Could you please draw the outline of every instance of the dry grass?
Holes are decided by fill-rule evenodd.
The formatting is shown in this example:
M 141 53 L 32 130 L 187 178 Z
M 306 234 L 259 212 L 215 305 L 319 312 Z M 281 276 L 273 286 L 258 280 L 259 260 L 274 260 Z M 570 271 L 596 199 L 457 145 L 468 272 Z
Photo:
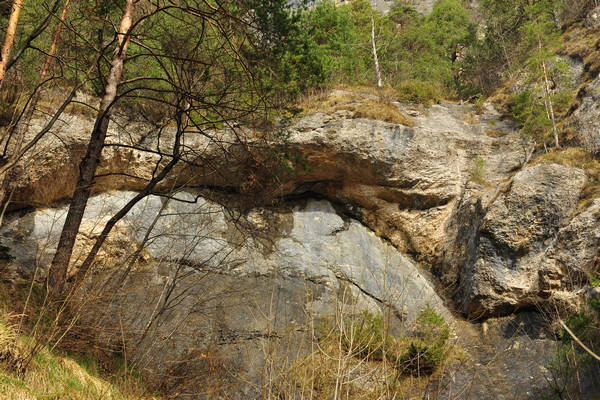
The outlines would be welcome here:
M 552 151 L 537 158 L 533 163 L 541 163 L 548 164 L 553 163 L 583 169 L 586 173 L 588 179 L 581 193 L 578 210 L 580 212 L 584 210 L 590 205 L 593 200 L 600 197 L 600 161 L 594 158 L 592 154 L 580 147 L 570 147 L 559 151 Z
M 572 25 L 563 35 L 563 43 L 560 53 L 574 57 L 578 57 L 582 59 L 585 66 L 584 82 L 595 79 L 600 68 L 600 27 L 592 28 L 585 28 L 581 22 Z
M 494 129 L 491 129 L 487 131 L 486 134 L 488 137 L 497 138 L 503 137 L 507 135 L 507 133 L 503 131 Z
M 381 99 L 367 98 L 356 93 L 333 94 L 329 93 L 323 93 L 318 95 L 314 95 L 306 98 L 300 103 L 300 107 L 305 115 L 313 113 L 320 112 L 332 114 L 338 111 L 347 111 L 351 113 L 353 118 L 363 118 L 383 121 L 413 127 L 415 123 L 403 115 L 400 111 L 397 106 L 390 102 Z
M 422 399 L 431 380 L 443 376 L 446 366 L 459 361 L 460 354 L 457 348 L 447 343 L 449 329 L 441 317 L 430 308 L 421 312 L 416 326 L 418 338 L 406 336 L 394 337 L 388 334 L 385 321 L 381 315 L 376 315 L 366 312 L 352 316 L 348 315 L 325 318 L 319 321 L 319 333 L 314 344 L 315 351 L 293 363 L 284 378 L 285 386 L 281 398 L 314 399 L 366 400 L 385 399 Z M 415 346 L 426 350 L 414 359 L 410 351 Z
M 475 115 L 471 114 L 467 114 L 463 117 L 463 121 L 469 124 L 474 125 L 479 124 L 480 122 L 480 121 Z
M 498 88 L 495 91 L 488 99 L 494 106 L 498 112 L 505 116 L 512 115 L 511 110 L 512 105 L 511 99 L 512 93 L 510 88 L 511 88 L 515 82 L 509 79 L 505 82 Z
M 399 96 L 398 92 L 394 89 L 390 87 L 384 87 L 366 86 L 360 85 L 356 86 L 346 85 L 338 85 L 333 89 L 343 90 L 353 92 L 358 94 L 362 94 L 373 95 L 378 96 L 381 101 L 389 101 L 387 102 L 397 101 Z
M 353 108 L 354 114 L 354 118 L 362 118 L 380 120 L 391 123 L 413 127 L 416 124 L 402 114 L 395 105 L 388 103 L 383 103 L 374 101 L 370 101 L 365 104 L 360 104 Z
M 95 363 L 89 360 L 81 359 L 45 347 L 31 360 L 24 373 L 16 372 L 6 360 L 0 363 L 0 399 L 12 400 L 62 399 L 77 400 L 137 400 L 144 399 L 149 400 L 158 398 L 147 394 L 140 380 L 124 372 L 112 381 L 100 377 Z M 33 346 L 33 339 L 22 336 L 16 340 L 15 327 L 9 314 L 0 313 L 0 354 L 24 354 Z
M 414 377 L 409 375 L 400 378 L 390 362 L 360 359 L 353 357 L 349 357 L 333 343 L 323 347 L 318 351 L 300 360 L 292 366 L 289 379 L 295 382 L 300 398 L 330 399 L 335 397 L 336 381 L 340 380 L 338 375 L 340 359 L 342 363 L 342 382 L 337 384 L 338 392 L 338 398 L 347 399 L 364 399 L 401 398 L 405 399 L 422 398 L 426 388 L 432 378 L 431 376 Z

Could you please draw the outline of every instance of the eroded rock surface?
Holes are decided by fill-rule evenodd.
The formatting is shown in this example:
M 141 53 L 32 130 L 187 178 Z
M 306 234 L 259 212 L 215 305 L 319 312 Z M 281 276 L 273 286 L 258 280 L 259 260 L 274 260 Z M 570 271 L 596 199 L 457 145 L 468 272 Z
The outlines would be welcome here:
M 599 247 L 591 210 L 571 221 L 572 215 L 577 209 L 579 196 L 586 181 L 585 173 L 581 170 L 553 164 L 531 166 L 517 173 L 511 181 L 479 196 L 468 197 L 458 207 L 453 234 L 447 239 L 441 273 L 449 284 L 458 282 L 456 298 L 465 314 L 475 317 L 504 314 L 523 308 L 530 308 L 548 301 L 559 299 L 577 286 L 574 282 L 581 282 L 581 268 L 590 268 L 591 256 Z M 572 232 L 579 229 L 592 235 L 582 237 Z M 581 259 L 573 264 L 562 261 L 574 257 Z M 579 246 L 570 242 L 573 235 L 579 239 Z
M 485 112 L 478 116 L 469 105 L 439 104 L 423 110 L 398 103 L 399 108 L 415 122 L 413 127 L 372 120 L 351 118 L 342 111 L 331 114 L 316 113 L 302 118 L 290 127 L 287 147 L 304 156 L 310 169 L 294 175 L 274 192 L 278 196 L 320 195 L 340 206 L 344 213 L 390 241 L 398 250 L 432 266 L 447 291 L 466 314 L 482 316 L 506 314 L 516 309 L 530 307 L 541 299 L 568 297 L 577 285 L 567 285 L 565 280 L 573 274 L 565 270 L 563 258 L 569 257 L 568 245 L 549 251 L 559 229 L 572 218 L 585 180 L 584 172 L 559 166 L 538 166 L 527 168 L 511 177 L 525 162 L 530 148 L 490 105 L 485 104 Z M 55 202 L 69 195 L 75 184 L 77 162 L 81 156 L 90 122 L 78 117 L 66 116 L 64 121 L 38 148 L 47 149 L 26 161 L 26 176 L 18 183 L 14 196 L 16 207 Z M 169 148 L 169 130 L 159 133 L 140 123 L 113 124 L 94 191 L 101 192 L 117 189 L 139 190 L 152 175 L 159 155 L 137 149 Z M 219 146 L 204 136 L 190 135 L 186 140 L 186 161 L 203 160 L 192 165 L 182 164 L 157 190 L 164 190 L 176 183 L 239 190 L 247 180 L 247 157 L 238 145 Z M 292 246 L 307 238 L 280 242 L 289 253 L 300 251 Z M 337 244 L 322 249 L 323 254 L 338 251 Z M 254 143 L 251 133 L 242 131 L 248 144 Z M 343 269 L 339 272 L 351 277 L 353 272 Z M 588 252 L 593 252 L 596 244 L 590 242 Z M 316 259 L 305 259 L 314 268 Z M 360 224 L 354 220 L 349 231 Z M 244 260 L 251 255 L 239 253 Z
M 86 290 L 87 297 L 105 283 L 117 286 L 115 300 L 107 302 L 99 295 L 97 314 L 91 319 L 103 321 L 104 329 L 98 340 L 111 342 L 119 339 L 110 337 L 110 324 L 124 323 L 131 349 L 140 344 L 136 356 L 143 369 L 159 375 L 196 352 L 218 352 L 224 355 L 224 363 L 237 370 L 241 378 L 260 382 L 265 345 L 279 348 L 272 357 L 289 361 L 304 353 L 300 351 L 307 338 L 312 338 L 315 321 L 345 307 L 347 313 L 369 309 L 376 313 L 389 306 L 397 322 L 397 329 L 409 329 L 417 313 L 428 304 L 436 308 L 451 323 L 452 317 L 428 280 L 411 260 L 356 221 L 343 219 L 327 201 L 310 201 L 280 210 L 256 209 L 238 224 L 219 207 L 186 191 L 167 201 L 153 195 L 138 206 L 122 221 L 103 250 Z M 3 243 L 11 248 L 16 258 L 9 266 L 14 279 L 31 278 L 34 274 L 42 280 L 54 250 L 67 208 L 44 209 L 10 218 L 0 233 Z M 75 256 L 77 259 L 89 246 L 90 238 L 99 233 L 105 220 L 136 193 L 130 191 L 93 196 L 87 209 Z M 131 257 L 147 239 L 137 263 L 131 264 Z M 241 232 L 249 240 L 239 241 Z
M 581 103 L 577 109 L 572 113 L 572 121 L 582 146 L 594 154 L 598 154 L 600 150 L 600 78 L 597 77 L 583 89 L 578 93 L 581 99 Z
M 310 170 L 297 173 L 273 192 L 283 200 L 277 208 L 254 208 L 241 214 L 201 198 L 212 188 L 236 197 L 249 179 L 250 166 L 242 145 L 231 143 L 221 146 L 203 136 L 187 136 L 185 159 L 195 165 L 180 165 L 156 190 L 164 194 L 174 186 L 202 186 L 203 192 L 186 189 L 167 201 L 166 197 L 148 196 L 119 223 L 98 256 L 87 286 L 92 293 L 117 275 L 116 300 L 99 302 L 97 316 L 104 326 L 114 325 L 114 329 L 96 339 L 112 345 L 122 323 L 130 343 L 141 344 L 137 358 L 145 368 L 163 372 L 178 367 L 197 372 L 198 379 L 207 375 L 194 360 L 208 352 L 228 355 L 222 362 L 255 383 L 264 377 L 266 359 L 278 366 L 304 353 L 303 345 L 312 335 L 314 317 L 331 314 L 337 305 L 347 309 L 391 310 L 398 330 L 406 327 L 428 302 L 450 321 L 456 321 L 438 293 L 455 302 L 457 311 L 473 319 L 507 315 L 516 311 L 549 306 L 576 309 L 582 297 L 588 273 L 597 270 L 600 244 L 600 200 L 580 210 L 579 197 L 587 181 L 584 171 L 555 164 L 524 166 L 531 148 L 490 106 L 480 116 L 468 105 L 438 104 L 425 109 L 399 104 L 399 109 L 415 123 L 412 127 L 365 119 L 354 119 L 346 112 L 309 114 L 289 127 L 288 149 L 305 157 Z M 16 183 L 12 211 L 7 215 L 0 237 L 16 257 L 8 271 L 11 279 L 44 279 L 67 209 L 57 203 L 71 194 L 91 122 L 76 116 L 67 116 L 23 164 L 26 174 Z M 98 177 L 76 247 L 75 267 L 107 220 L 152 177 L 160 157 L 148 149 L 168 150 L 173 135 L 167 130 L 160 135 L 145 124 L 122 121 L 110 131 Z M 512 377 L 507 372 L 501 380 L 497 371 L 532 355 L 510 347 L 508 336 L 492 349 L 515 350 L 507 362 L 490 365 L 474 388 L 472 398 L 481 398 L 486 391 L 500 397 L 491 387 Z M 531 379 L 536 390 L 545 384 L 538 370 Z M 251 132 L 240 131 L 249 147 L 257 145 Z M 549 341 L 543 336 L 532 348 L 547 349 Z M 258 392 L 251 385 L 239 390 L 249 397 Z M 56 205 L 31 211 L 27 206 Z M 429 278 L 424 266 L 434 271 L 435 278 Z M 529 381 L 520 379 L 518 388 L 525 388 Z M 210 132 L 227 139 L 228 132 Z M 186 382 L 176 381 L 173 387 L 184 387 Z
M 304 118 L 296 124 L 289 143 L 305 156 L 314 172 L 299 177 L 288 185 L 291 191 L 310 191 L 319 193 L 339 203 L 349 205 L 354 211 L 356 216 L 377 233 L 387 238 L 402 251 L 429 261 L 438 253 L 444 236 L 444 228 L 450 216 L 454 203 L 469 182 L 476 164 L 481 163 L 485 180 L 493 182 L 501 179 L 525 161 L 527 144 L 514 137 L 508 137 L 511 128 L 492 110 L 480 117 L 469 111 L 469 107 L 446 104 L 433 106 L 413 119 L 415 126 L 411 127 L 364 119 L 351 119 L 337 115 L 315 114 Z M 493 138 L 487 135 L 493 127 L 496 131 L 505 133 L 507 137 Z

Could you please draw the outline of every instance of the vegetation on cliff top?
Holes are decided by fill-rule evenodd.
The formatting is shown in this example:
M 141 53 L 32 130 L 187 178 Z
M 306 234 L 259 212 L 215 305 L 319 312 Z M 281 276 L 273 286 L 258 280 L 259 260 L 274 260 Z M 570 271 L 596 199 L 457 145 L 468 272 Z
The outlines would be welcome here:
M 429 104 L 441 99 L 475 101 L 479 108 L 487 96 L 497 91 L 497 99 L 540 148 L 560 147 L 570 133 L 562 121 L 575 104 L 574 85 L 564 62 L 557 57 L 558 52 L 581 57 L 585 64 L 584 80 L 598 72 L 598 49 L 590 50 L 597 30 L 582 27 L 579 21 L 591 1 L 480 0 L 479 22 L 461 0 L 438 0 L 429 16 L 420 15 L 404 1 L 397 0 L 387 14 L 378 13 L 367 0 L 356 0 L 340 6 L 329 0 L 317 2 L 313 7 L 290 10 L 285 0 L 210 1 L 88 0 L 15 0 L 0 15 L 5 38 L 0 65 L 0 220 L 11 200 L 13 180 L 26 173 L 18 161 L 47 133 L 65 110 L 83 109 L 95 122 L 79 171 L 79 177 L 48 278 L 50 313 L 60 309 L 85 279 L 104 242 L 117 222 L 173 172 L 175 166 L 226 174 L 227 166 L 212 164 L 184 143 L 184 135 L 202 135 L 218 146 L 229 147 L 216 130 L 229 127 L 248 165 L 250 179 L 239 189 L 254 198 L 278 178 L 274 165 L 292 164 L 296 157 L 253 150 L 237 123 L 270 132 L 263 137 L 276 140 L 281 133 L 274 121 L 297 111 L 291 106 L 301 94 L 342 85 L 379 85 L 379 74 L 388 90 L 378 90 L 376 99 L 358 102 L 349 94 L 317 104 L 301 104 L 307 110 L 346 111 L 356 118 L 372 118 L 409 126 L 413 124 L 392 103 L 397 100 Z M 106 223 L 83 261 L 79 262 L 74 276 L 67 280 L 73 248 L 94 181 L 114 109 L 121 107 L 152 125 L 158 133 L 158 146 L 150 148 L 139 142 L 130 148 L 159 156 L 152 178 L 144 180 L 144 188 Z M 7 396 L 41 396 L 50 390 L 54 396 L 81 398 L 128 398 L 118 389 L 59 352 L 14 332 L 7 313 L 0 321 L 0 353 L 5 369 L 0 374 L 0 394 Z M 437 336 L 410 341 L 405 348 L 382 334 L 378 319 L 365 315 L 363 320 L 340 325 L 359 335 L 358 342 L 347 343 L 341 334 L 333 337 L 339 351 L 355 356 L 388 358 L 395 371 L 431 372 L 443 361 L 448 331 L 437 325 Z M 548 154 L 538 161 L 559 162 L 581 166 L 591 179 L 583 192 L 585 202 L 600 194 L 597 159 L 576 149 Z M 572 317 L 569 324 L 597 330 L 597 314 L 586 313 Z M 485 183 L 484 163 L 477 160 L 471 172 L 471 179 Z M 35 349 L 25 366 L 15 349 L 31 345 Z M 34 117 L 49 121 L 31 137 L 26 136 Z M 309 383 L 327 393 L 329 376 L 325 373 Z M 75 99 L 77 95 L 101 97 L 100 105 Z M 174 130 L 173 137 L 163 141 L 166 126 Z M 0 256 L 7 258 L 7 250 L 0 245 Z M 587 341 L 587 329 L 577 331 Z M 438 324 L 435 314 L 425 318 Z M 501 132 L 488 131 L 489 136 L 499 136 Z M 160 143 L 173 143 L 166 151 Z M 387 345 L 397 349 L 387 354 Z

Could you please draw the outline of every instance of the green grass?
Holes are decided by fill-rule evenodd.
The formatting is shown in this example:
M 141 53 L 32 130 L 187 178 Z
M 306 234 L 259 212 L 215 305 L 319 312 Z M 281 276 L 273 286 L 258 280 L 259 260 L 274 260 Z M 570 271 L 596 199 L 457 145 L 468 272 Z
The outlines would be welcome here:
M 470 180 L 474 182 L 483 185 L 488 185 L 487 178 L 487 173 L 485 164 L 485 160 L 479 157 L 474 161 L 473 166 L 470 170 Z
M 101 375 L 94 359 L 89 356 L 71 354 L 58 350 L 51 350 L 46 345 L 31 360 L 23 374 L 19 374 L 10 362 L 0 362 L 0 399 L 13 400 L 58 400 L 62 399 L 77 400 L 113 400 L 158 399 L 147 394 L 142 381 L 132 374 L 119 371 L 111 377 Z M 24 336 L 15 341 L 14 317 L 5 313 L 0 313 L 0 354 L 9 354 L 9 359 L 15 359 L 26 360 L 28 352 L 34 342 L 31 338 Z
M 317 350 L 292 364 L 284 380 L 287 386 L 293 388 L 292 392 L 312 393 L 313 398 L 326 399 L 333 398 L 336 388 L 344 393 L 343 398 L 361 399 L 402 398 L 421 398 L 430 380 L 443 372 L 443 365 L 455 359 L 455 348 L 448 344 L 450 330 L 443 318 L 433 308 L 427 307 L 420 312 L 412 330 L 415 334 L 398 337 L 390 336 L 383 316 L 365 311 L 358 314 L 324 318 L 318 321 L 317 341 L 314 346 Z

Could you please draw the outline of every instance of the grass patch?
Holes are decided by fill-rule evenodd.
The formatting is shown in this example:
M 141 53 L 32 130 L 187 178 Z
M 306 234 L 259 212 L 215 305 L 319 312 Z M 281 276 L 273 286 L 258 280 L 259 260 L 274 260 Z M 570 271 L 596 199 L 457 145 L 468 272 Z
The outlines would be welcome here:
M 442 94 L 443 90 L 439 87 L 435 87 L 433 84 L 414 80 L 403 81 L 398 87 L 397 90 L 398 95 L 397 99 L 402 102 L 423 104 L 432 104 L 439 103 L 443 98 Z
M 378 120 L 396 124 L 399 124 L 411 127 L 415 126 L 414 122 L 410 120 L 401 113 L 395 105 L 388 103 L 384 103 L 371 101 L 364 104 L 360 104 L 353 108 L 354 114 L 354 118 L 362 118 Z
M 503 137 L 507 135 L 507 133 L 503 131 L 495 129 L 489 129 L 491 130 L 487 130 L 486 135 L 489 137 L 494 138 L 498 138 Z
M 398 108 L 393 103 L 379 99 L 367 98 L 356 93 L 332 94 L 327 93 L 308 97 L 301 102 L 300 107 L 305 115 L 313 113 L 320 112 L 332 114 L 338 111 L 347 111 L 351 112 L 353 118 L 363 118 L 383 121 L 412 127 L 416 124 L 403 115 Z
M 570 147 L 559 151 L 552 151 L 537 158 L 534 162 L 536 163 L 549 164 L 553 163 L 571 167 L 579 168 L 584 170 L 588 179 L 582 191 L 579 201 L 578 212 L 585 210 L 595 199 L 600 197 L 600 162 L 593 155 L 583 148 L 577 147 Z
M 359 94 L 364 94 L 378 96 L 381 101 L 389 101 L 387 102 L 397 101 L 399 97 L 398 91 L 390 87 L 382 86 L 383 87 L 360 85 L 356 86 L 348 85 L 340 84 L 342 85 L 336 85 L 335 89 L 348 91 L 353 92 Z
M 8 400 L 66 399 L 75 400 L 99 400 L 104 399 L 111 400 L 158 399 L 148 394 L 141 380 L 133 376 L 127 371 L 121 371 L 115 376 L 108 378 L 100 375 L 96 363 L 89 357 L 79 356 L 75 357 L 64 352 L 44 347 L 27 363 L 26 368 L 16 368 L 16 360 L 24 360 L 34 343 L 31 338 L 24 336 L 17 338 L 15 330 L 15 318 L 3 311 L 0 315 L 0 398 Z
M 581 21 L 569 27 L 562 36 L 563 43 L 559 53 L 573 57 L 577 57 L 582 59 L 585 67 L 583 81 L 586 82 L 596 78 L 599 70 L 600 72 L 600 27 L 590 28 L 586 28 Z
M 476 125 L 480 123 L 480 121 L 475 115 L 471 114 L 467 114 L 463 117 L 463 121 L 467 123 L 472 125 Z
M 484 185 L 488 185 L 487 178 L 487 173 L 485 165 L 485 160 L 480 157 L 475 159 L 472 167 L 469 172 L 470 172 L 470 180 L 478 184 Z
M 383 317 L 366 311 L 356 315 L 348 315 L 343 318 L 329 317 L 319 322 L 318 340 L 315 346 L 317 350 L 293 364 L 287 374 L 286 380 L 288 393 L 313 393 L 312 398 L 324 399 L 333 398 L 335 392 L 344 393 L 344 398 L 361 399 L 404 398 L 421 398 L 431 378 L 441 372 L 444 364 L 451 358 L 452 349 L 448 344 L 450 330 L 442 317 L 433 308 L 427 307 L 419 315 L 415 324 L 414 335 L 398 337 L 389 336 Z

